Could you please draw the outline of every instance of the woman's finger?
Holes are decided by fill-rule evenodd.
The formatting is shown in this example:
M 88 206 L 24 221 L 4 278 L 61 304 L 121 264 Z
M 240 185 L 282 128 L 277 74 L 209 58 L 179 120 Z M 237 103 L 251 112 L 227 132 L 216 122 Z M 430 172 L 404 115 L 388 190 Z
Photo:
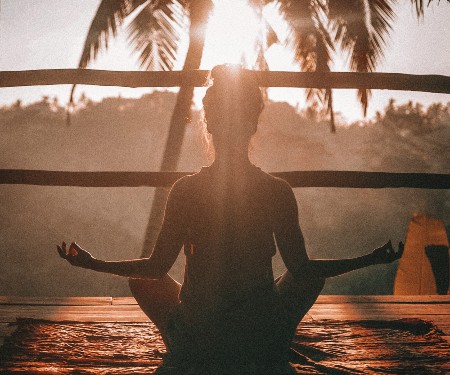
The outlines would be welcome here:
M 63 249 L 58 245 L 57 244 L 57 249 L 59 254 L 61 258 L 66 259 L 65 253 Z
M 78 255 L 78 250 L 79 248 L 75 242 L 72 242 L 69 249 L 69 255 L 74 256 Z
M 390 239 L 387 243 L 387 244 L 386 248 L 388 252 L 389 254 L 392 250 L 393 251 L 392 241 Z
M 391 252 L 392 248 L 392 243 L 390 239 L 389 241 L 384 244 L 381 248 L 385 253 L 389 254 Z

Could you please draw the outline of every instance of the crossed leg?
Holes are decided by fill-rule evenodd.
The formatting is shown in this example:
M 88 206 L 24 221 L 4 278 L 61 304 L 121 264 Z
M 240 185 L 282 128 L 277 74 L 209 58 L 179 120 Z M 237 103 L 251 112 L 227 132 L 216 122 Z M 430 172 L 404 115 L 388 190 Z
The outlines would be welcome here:
M 162 278 L 158 280 L 129 279 L 129 285 L 132 293 L 139 305 L 143 311 L 157 327 L 165 341 L 167 325 L 170 313 L 179 303 L 179 294 L 181 285 L 167 274 Z M 323 288 L 325 280 L 321 278 L 317 278 L 301 281 L 294 279 L 291 273 L 287 271 L 277 279 L 276 284 L 283 304 L 288 314 L 290 333 L 292 338 L 296 328 L 300 322 L 315 302 L 318 296 Z
M 291 337 L 295 334 L 295 330 L 300 322 L 314 304 L 323 288 L 325 283 L 325 279 L 317 277 L 317 278 L 301 280 L 296 280 L 288 270 L 276 280 L 276 284 L 284 307 L 288 314 Z
M 181 285 L 167 274 L 158 280 L 129 279 L 129 285 L 132 293 L 140 307 L 143 311 L 157 327 L 165 342 L 167 324 L 170 312 L 179 304 L 179 294 Z

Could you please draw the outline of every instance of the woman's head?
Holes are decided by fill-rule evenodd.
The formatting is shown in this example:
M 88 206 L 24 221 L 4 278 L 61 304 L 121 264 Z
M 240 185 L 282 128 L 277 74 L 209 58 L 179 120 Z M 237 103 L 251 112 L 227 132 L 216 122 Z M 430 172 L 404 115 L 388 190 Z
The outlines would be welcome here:
M 239 147 L 243 144 L 248 144 L 251 137 L 256 131 L 259 117 L 264 107 L 262 95 L 259 87 L 257 78 L 254 72 L 243 69 L 236 65 L 231 65 L 227 64 L 214 67 L 211 72 L 211 78 L 214 84 L 209 87 L 203 100 L 205 119 L 208 132 L 212 134 L 216 148 L 221 145 L 228 147 Z

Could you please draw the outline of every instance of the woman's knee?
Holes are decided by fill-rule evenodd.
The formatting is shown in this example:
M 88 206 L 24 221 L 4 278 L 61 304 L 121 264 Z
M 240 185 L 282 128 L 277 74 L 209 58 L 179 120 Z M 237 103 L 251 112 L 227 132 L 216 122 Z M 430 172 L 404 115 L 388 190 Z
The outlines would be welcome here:
M 301 282 L 297 282 L 297 283 L 299 290 L 301 290 L 304 295 L 310 295 L 314 297 L 312 298 L 317 298 L 317 297 L 321 292 L 324 287 L 326 279 L 321 277 L 313 277 L 306 280 L 302 280 Z
M 136 299 L 145 292 L 145 289 L 149 290 L 149 284 L 147 280 L 130 278 L 129 280 L 128 278 L 129 287 L 133 295 Z
M 287 271 L 280 279 L 277 283 L 277 285 L 280 295 L 285 302 L 302 305 L 309 306 L 313 304 L 323 289 L 325 283 L 325 279 L 320 277 L 314 277 L 306 279 L 297 279 Z
M 129 279 L 129 287 L 134 297 L 141 308 L 152 321 L 160 328 L 165 324 L 168 314 L 179 302 L 179 295 L 180 285 L 168 275 L 167 276 L 157 280 L 135 279 Z
M 129 286 L 132 293 L 138 302 L 143 298 L 146 300 L 152 299 L 163 300 L 171 300 L 178 301 L 178 297 L 180 289 L 180 284 L 168 275 L 164 275 L 161 279 L 150 280 L 144 279 L 129 279 Z
M 325 278 L 321 277 L 312 277 L 300 279 L 296 278 L 287 270 L 283 275 L 276 279 L 276 282 L 279 287 L 285 287 L 299 289 L 304 289 L 312 291 L 322 290 L 325 284 Z
M 315 289 L 320 291 L 318 292 L 320 293 L 324 287 L 326 279 L 326 278 L 321 277 L 317 277 L 312 280 L 312 284 Z
M 289 318 L 289 323 L 292 335 L 298 324 L 316 301 L 323 288 L 325 283 L 325 279 L 320 277 L 314 277 L 299 280 L 295 278 L 290 274 L 284 274 L 277 284 L 281 299 Z
M 141 279 L 137 279 L 131 278 L 129 279 L 128 280 L 129 286 L 132 291 L 137 289 L 139 288 L 142 281 Z

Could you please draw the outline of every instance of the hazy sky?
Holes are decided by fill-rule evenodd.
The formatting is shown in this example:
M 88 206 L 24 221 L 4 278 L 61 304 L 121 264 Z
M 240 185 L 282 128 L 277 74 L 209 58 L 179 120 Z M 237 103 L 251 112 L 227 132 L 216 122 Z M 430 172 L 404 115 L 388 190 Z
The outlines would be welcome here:
M 75 68 L 78 63 L 88 28 L 100 1 L 94 0 L 0 0 L 0 70 L 13 70 Z M 385 53 L 385 58 L 378 68 L 379 72 L 397 72 L 417 74 L 440 74 L 450 76 L 450 5 L 444 0 L 427 7 L 423 21 L 417 21 L 409 0 L 399 0 L 396 11 L 397 17 Z M 215 64 L 225 62 L 236 62 L 236 54 L 232 47 L 244 42 L 242 36 L 250 33 L 250 18 L 243 8 L 238 17 L 221 24 L 212 20 L 210 38 L 208 39 L 202 68 L 207 69 Z M 28 102 L 39 100 L 43 95 L 57 96 L 62 104 L 67 102 L 70 90 L 70 85 L 11 88 L 0 88 L 0 105 L 9 104 L 18 99 Z M 127 46 L 125 35 L 120 34 L 116 41 L 112 42 L 107 53 L 103 54 L 90 68 L 118 70 L 137 70 L 136 56 L 131 56 Z M 438 101 L 445 102 L 450 101 L 450 95 L 421 93 L 398 92 L 378 90 L 373 92 L 369 107 L 369 118 L 377 111 L 385 107 L 390 97 L 394 97 L 400 104 L 410 100 L 419 101 L 425 104 Z M 348 120 L 355 120 L 363 117 L 354 90 L 335 90 L 335 106 Z M 85 92 L 88 97 L 98 100 L 103 96 L 139 96 L 149 89 L 136 89 L 84 86 L 78 88 L 78 94 Z M 286 100 L 294 104 L 304 105 L 302 91 L 295 89 L 272 89 L 271 98 L 278 100 Z M 273 48 L 269 62 L 272 70 L 291 70 L 295 68 L 289 63 L 289 55 L 278 48 Z M 342 60 L 337 62 L 333 70 L 338 71 L 346 70 Z M 226 17 L 228 6 L 222 6 L 220 18 Z M 222 32 L 220 27 L 228 27 L 228 32 Z M 237 33 L 233 34 L 229 31 L 234 29 Z

